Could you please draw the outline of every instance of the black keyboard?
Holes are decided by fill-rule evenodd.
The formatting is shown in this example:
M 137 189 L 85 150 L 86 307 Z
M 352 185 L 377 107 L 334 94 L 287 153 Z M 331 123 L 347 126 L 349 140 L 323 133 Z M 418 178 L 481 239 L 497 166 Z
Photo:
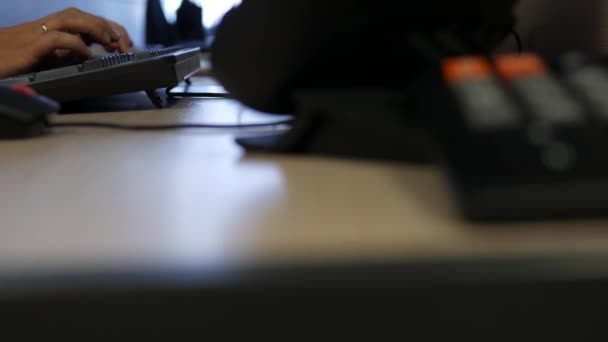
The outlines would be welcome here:
M 548 61 L 542 57 L 532 54 L 498 56 L 492 60 L 486 57 L 465 57 L 446 60 L 443 65 L 443 75 L 430 79 L 428 96 L 421 105 L 435 140 L 449 178 L 464 212 L 469 218 L 484 220 L 566 218 L 608 215 L 608 152 L 603 148 L 608 147 L 608 65 L 605 61 L 574 54 Z
M 200 68 L 200 48 L 169 48 L 140 51 L 112 55 L 91 59 L 81 64 L 68 66 L 15 77 L 0 81 L 0 85 L 24 84 L 33 88 L 39 93 L 60 102 L 63 102 L 142 91 L 146 91 L 156 106 L 162 106 L 162 102 L 156 93 L 157 89 L 174 87 L 196 73 Z

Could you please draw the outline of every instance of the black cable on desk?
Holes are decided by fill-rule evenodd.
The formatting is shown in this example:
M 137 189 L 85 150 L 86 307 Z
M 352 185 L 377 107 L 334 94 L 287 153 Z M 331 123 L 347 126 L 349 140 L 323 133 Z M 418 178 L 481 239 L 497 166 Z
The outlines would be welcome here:
M 46 125 L 53 128 L 62 127 L 82 127 L 91 128 L 110 129 L 134 131 L 160 131 L 164 130 L 195 129 L 241 129 L 273 127 L 292 124 L 294 120 L 286 120 L 269 123 L 257 124 L 227 125 L 192 124 L 179 124 L 157 125 L 131 125 L 95 122 L 72 122 L 56 123 L 50 122 Z

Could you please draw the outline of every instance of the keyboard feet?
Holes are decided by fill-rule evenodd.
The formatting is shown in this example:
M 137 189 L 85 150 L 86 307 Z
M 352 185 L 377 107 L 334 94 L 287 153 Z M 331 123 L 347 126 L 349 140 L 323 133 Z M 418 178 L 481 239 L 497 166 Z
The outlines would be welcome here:
M 161 97 L 156 90 L 147 90 L 146 93 L 150 99 L 151 101 L 155 106 L 156 107 L 160 109 L 164 108 L 164 104 L 162 99 Z

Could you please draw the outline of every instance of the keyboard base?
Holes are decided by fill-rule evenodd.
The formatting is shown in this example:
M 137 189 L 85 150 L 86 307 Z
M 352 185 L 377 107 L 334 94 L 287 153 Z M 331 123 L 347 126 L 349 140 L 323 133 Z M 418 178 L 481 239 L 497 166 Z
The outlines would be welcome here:
M 175 87 L 193 75 L 200 70 L 200 50 L 195 48 L 186 49 L 172 48 L 170 49 L 119 55 L 90 60 L 80 65 L 71 66 L 17 77 L 0 81 L 0 85 L 23 84 L 30 86 L 40 94 L 61 102 L 65 102 L 145 91 L 155 106 L 160 108 L 164 106 L 161 97 L 156 93 L 156 89 L 166 89 Z

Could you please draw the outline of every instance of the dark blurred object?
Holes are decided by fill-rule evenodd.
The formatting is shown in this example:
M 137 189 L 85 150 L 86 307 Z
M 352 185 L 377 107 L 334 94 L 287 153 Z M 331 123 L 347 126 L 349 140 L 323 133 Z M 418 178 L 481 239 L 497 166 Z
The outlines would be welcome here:
M 404 115 L 411 100 L 406 92 L 402 90 L 376 89 L 343 89 L 330 91 L 324 90 L 302 92 L 296 96 L 297 100 L 296 120 L 291 130 L 287 132 L 280 132 L 275 135 L 247 137 L 241 137 L 238 141 L 241 145 L 251 150 L 259 150 L 269 152 L 292 153 L 301 154 L 308 153 L 324 155 L 338 155 L 343 157 L 403 161 L 422 163 L 429 161 L 428 148 L 428 141 L 412 116 Z
M 435 37 L 445 45 L 450 45 L 461 54 L 478 53 L 489 53 L 513 28 L 515 21 L 513 10 L 516 0 L 499 0 L 493 1 L 469 0 L 448 2 L 435 0 L 425 2 L 362 0 L 345 7 L 342 0 L 267 0 L 263 1 L 245 1 L 226 15 L 217 31 L 212 54 L 214 74 L 232 96 L 251 107 L 264 112 L 291 113 L 295 111 L 294 93 L 301 89 L 380 87 L 401 87 L 420 74 L 421 70 L 429 66 L 428 58 L 417 58 L 407 37 L 413 33 L 438 31 L 450 34 Z
M 168 46 L 188 42 L 197 41 L 204 45 L 206 37 L 202 22 L 202 8 L 187 0 L 183 1 L 181 6 L 177 12 L 177 20 L 175 24 L 171 24 L 166 20 L 160 0 L 148 0 L 146 26 L 146 42 L 150 45 L 163 45 Z
M 20 85 L 14 85 L 10 87 L 0 87 L 0 140 L 9 139 L 30 138 L 36 136 L 42 135 L 48 131 L 47 123 L 47 114 L 59 112 L 59 105 L 55 102 L 42 96 L 37 95 L 34 90 L 26 86 Z
M 67 335 L 79 341 L 82 336 L 108 337 L 105 341 L 132 335 L 136 341 L 148 336 L 153 340 L 161 335 L 170 341 L 192 340 L 192 336 L 207 335 L 239 338 L 245 328 L 250 336 L 257 335 L 281 340 L 297 331 L 304 336 L 335 336 L 335 340 L 356 340 L 383 341 L 388 340 L 439 342 L 454 340 L 503 342 L 574 341 L 606 341 L 608 333 L 604 327 L 603 313 L 608 302 L 605 289 L 608 285 L 607 258 L 606 254 L 548 255 L 539 252 L 536 257 L 472 258 L 460 257 L 377 262 L 363 261 L 358 264 L 316 264 L 280 265 L 237 270 L 196 267 L 186 270 L 110 273 L 91 273 L 2 278 L 0 290 L 0 306 L 6 317 L 1 335 L 20 337 L 4 341 L 45 340 L 53 335 L 64 341 Z
M 177 29 L 174 25 L 168 23 L 163 12 L 160 0 L 148 0 L 146 19 L 146 40 L 147 44 L 159 44 L 168 45 L 175 44 L 179 39 L 179 35 Z
M 478 57 L 454 58 L 444 62 L 442 76 L 439 69 L 419 88 L 428 90 L 422 92 L 420 98 L 425 107 L 424 116 L 428 127 L 438 144 L 438 151 L 464 213 L 468 218 L 476 220 L 514 220 L 572 218 L 608 215 L 608 159 L 604 147 L 608 146 L 607 126 L 608 108 L 604 95 L 608 90 L 608 69 L 605 62 L 571 56 L 548 63 L 535 54 L 502 55 L 492 61 Z
M 187 0 L 184 0 L 177 12 L 177 20 L 176 24 L 180 41 L 205 41 L 205 33 L 202 22 L 203 18 L 202 17 L 203 9 L 200 7 Z
M 604 0 L 586 0 L 580 3 L 570 0 L 523 0 L 517 10 L 518 16 L 518 30 L 521 34 L 526 49 L 538 52 L 544 55 L 553 55 L 565 53 L 572 50 L 583 51 L 587 53 L 608 53 L 608 22 L 606 18 L 606 9 L 608 3 Z

